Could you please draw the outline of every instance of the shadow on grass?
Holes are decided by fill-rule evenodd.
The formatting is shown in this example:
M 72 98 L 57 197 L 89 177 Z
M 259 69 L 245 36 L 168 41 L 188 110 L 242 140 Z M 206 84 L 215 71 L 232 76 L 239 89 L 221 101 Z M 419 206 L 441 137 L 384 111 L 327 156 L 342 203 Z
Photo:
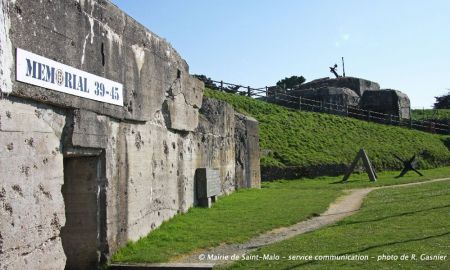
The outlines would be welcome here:
M 358 181 L 352 181 L 344 182 L 343 180 L 339 180 L 334 182 L 328 183 L 333 185 L 336 184 L 347 184 L 351 182 L 360 182 Z
M 404 212 L 399 214 L 387 216 L 382 217 L 374 219 L 357 221 L 349 222 L 342 222 L 334 226 L 352 225 L 355 224 L 367 223 L 371 222 L 375 222 L 385 220 L 387 219 L 399 217 L 411 215 L 416 213 L 427 212 L 433 210 L 441 209 L 450 207 L 450 204 L 442 206 L 441 206 L 424 209 L 419 210 L 415 211 Z
M 388 242 L 390 243 L 381 244 L 370 246 L 369 247 L 354 251 L 337 254 L 336 256 L 340 256 L 356 254 L 360 254 L 364 252 L 368 251 L 372 249 L 386 247 L 398 244 L 401 244 L 413 242 L 420 241 L 437 238 L 450 235 L 450 232 L 446 232 L 441 234 L 433 235 L 425 237 L 412 239 L 402 241 Z M 282 269 L 286 270 L 293 269 L 299 267 L 314 264 L 318 262 L 322 262 L 323 261 L 314 260 L 302 263 L 301 263 L 291 266 Z
M 378 182 L 374 181 L 370 181 L 367 177 L 367 180 L 357 179 L 359 180 L 349 180 L 345 181 L 341 180 L 338 180 L 334 182 L 328 183 L 331 185 L 340 184 L 349 185 L 347 184 L 362 183 L 371 183 L 375 184 Z

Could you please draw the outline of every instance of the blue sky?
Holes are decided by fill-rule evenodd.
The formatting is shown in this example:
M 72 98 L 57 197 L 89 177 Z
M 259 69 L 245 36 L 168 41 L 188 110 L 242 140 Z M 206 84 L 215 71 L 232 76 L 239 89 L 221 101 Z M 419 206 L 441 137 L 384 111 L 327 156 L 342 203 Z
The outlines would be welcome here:
M 390 88 L 402 91 L 409 95 L 413 108 L 432 107 L 434 96 L 446 94 L 450 85 L 450 0 L 415 1 L 389 0 L 334 0 L 183 0 L 112 0 L 115 4 L 153 32 L 169 41 L 189 64 L 191 74 L 204 74 L 213 79 L 257 87 L 275 84 L 279 79 L 293 75 L 303 75 L 308 81 L 322 77 L 333 76 L 327 67 L 337 63 L 341 72 L 341 55 L 345 58 L 346 75 L 363 78 L 378 82 L 382 88 Z

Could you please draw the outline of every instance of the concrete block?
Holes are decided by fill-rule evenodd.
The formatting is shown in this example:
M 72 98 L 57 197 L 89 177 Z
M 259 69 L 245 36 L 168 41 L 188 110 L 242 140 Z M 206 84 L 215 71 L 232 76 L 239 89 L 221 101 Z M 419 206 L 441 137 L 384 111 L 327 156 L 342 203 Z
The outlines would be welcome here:
M 93 112 L 88 111 L 80 109 L 81 110 L 75 110 L 73 114 L 73 130 L 71 135 L 72 139 L 71 142 L 74 147 L 101 148 L 106 148 L 107 144 L 108 127 L 108 123 L 109 119 L 104 116 L 100 116 Z
M 235 141 L 236 165 L 235 169 L 236 185 L 237 188 L 260 188 L 261 184 L 260 159 L 259 136 L 259 123 L 253 118 L 237 113 L 235 115 L 236 128 L 235 131 Z
M 301 85 L 299 89 L 301 90 L 310 89 L 315 89 L 325 87 L 331 87 L 348 88 L 354 91 L 361 97 L 365 91 L 370 90 L 374 91 L 381 89 L 378 83 L 363 79 L 359 78 L 351 77 L 345 77 L 335 78 L 331 79 L 327 77 L 327 78 L 318 79 Z
M 167 102 L 167 104 L 170 120 L 168 124 L 168 127 L 175 130 L 184 131 L 194 131 L 198 124 L 198 110 L 187 104 L 185 99 L 183 95 L 178 95 L 173 98 L 173 100 L 169 99 Z
M 3 269 L 19 269 L 24 268 L 47 269 L 60 269 L 64 267 L 65 259 L 59 237 L 59 230 L 65 224 L 64 205 L 60 189 L 63 183 L 63 173 L 62 154 L 59 150 L 63 124 L 65 120 L 64 116 L 54 112 L 50 113 L 51 109 L 42 105 L 37 108 L 35 104 L 16 100 L 12 102 L 3 98 L 0 102 L 0 142 L 6 151 L 0 151 L 0 173 L 2 181 L 0 183 L 0 217 L 1 246 L 0 259 Z
M 366 91 L 361 99 L 360 105 L 362 109 L 368 110 L 390 115 L 401 118 L 406 119 L 410 119 L 410 101 L 407 95 L 399 91 L 390 89 L 383 89 L 379 91 Z

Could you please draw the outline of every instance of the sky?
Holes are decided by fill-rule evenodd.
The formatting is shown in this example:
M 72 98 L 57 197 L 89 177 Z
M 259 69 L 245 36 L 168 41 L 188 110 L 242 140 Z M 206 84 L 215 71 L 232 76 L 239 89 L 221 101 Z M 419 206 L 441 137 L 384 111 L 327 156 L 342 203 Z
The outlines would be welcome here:
M 334 76 L 329 71 L 330 65 L 338 64 L 339 73 L 342 74 L 341 57 L 345 59 L 346 76 L 358 77 L 377 82 L 384 88 L 400 90 L 410 97 L 412 108 L 431 108 L 435 100 L 433 97 L 448 94 L 450 85 L 450 1 L 446 0 L 378 0 L 374 1 L 362 0 L 210 0 L 111 0 L 117 6 L 157 35 L 167 40 L 189 64 L 191 74 L 203 74 L 215 80 L 250 86 L 256 88 L 274 85 L 278 80 L 294 75 L 303 76 L 309 81 L 319 78 Z

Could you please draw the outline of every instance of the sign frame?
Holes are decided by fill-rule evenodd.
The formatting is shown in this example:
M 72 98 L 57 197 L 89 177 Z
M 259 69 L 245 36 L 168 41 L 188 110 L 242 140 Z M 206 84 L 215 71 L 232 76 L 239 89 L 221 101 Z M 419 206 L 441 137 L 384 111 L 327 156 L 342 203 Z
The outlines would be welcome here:
M 123 86 L 122 84 L 70 66 L 61 63 L 16 47 L 16 80 L 22 82 L 67 94 L 102 102 L 119 106 L 123 106 Z

